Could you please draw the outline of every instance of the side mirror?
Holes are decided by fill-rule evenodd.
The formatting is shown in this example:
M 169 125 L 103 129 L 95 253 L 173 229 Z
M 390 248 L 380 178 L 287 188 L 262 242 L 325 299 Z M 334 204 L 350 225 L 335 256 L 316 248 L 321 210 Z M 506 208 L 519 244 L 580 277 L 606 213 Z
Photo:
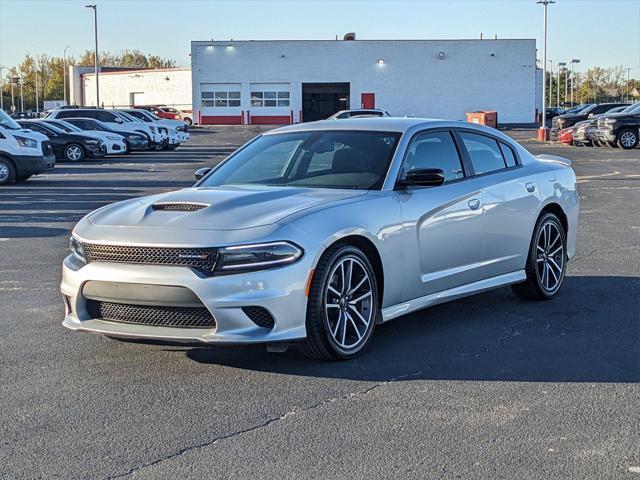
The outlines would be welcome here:
M 121 124 L 122 122 L 123 124 L 123 120 L 119 117 L 115 117 L 114 121 L 117 123 Z
M 588 118 L 592 118 L 594 115 L 595 114 L 591 113 L 588 115 Z
M 406 173 L 404 179 L 399 182 L 400 186 L 405 187 L 409 186 L 432 187 L 443 185 L 445 179 L 443 170 L 439 169 L 425 168 L 427 169 L 413 169 Z
M 198 169 L 194 174 L 196 180 L 199 181 L 211 171 L 211 168 L 200 168 L 202 169 Z

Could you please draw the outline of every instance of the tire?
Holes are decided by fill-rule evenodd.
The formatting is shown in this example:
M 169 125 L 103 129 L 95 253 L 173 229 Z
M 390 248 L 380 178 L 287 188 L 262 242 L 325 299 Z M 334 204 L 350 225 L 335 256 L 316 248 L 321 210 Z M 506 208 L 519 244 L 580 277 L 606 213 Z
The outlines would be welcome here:
M 636 129 L 628 128 L 622 128 L 618 133 L 616 142 L 619 147 L 625 149 L 631 149 L 635 148 L 638 144 L 639 140 L 638 136 L 638 132 Z
M 72 162 L 79 162 L 85 159 L 86 154 L 83 148 L 80 144 L 74 143 L 66 145 L 63 152 L 65 160 Z
M 6 185 L 10 184 L 14 182 L 16 178 L 16 173 L 15 168 L 12 162 L 8 159 L 4 157 L 0 157 L 0 185 Z
M 566 233 L 561 223 L 555 214 L 548 212 L 541 216 L 536 225 L 532 238 L 525 268 L 527 278 L 524 282 L 512 285 L 512 290 L 524 300 L 548 300 L 554 297 L 562 286 L 565 277 L 567 261 L 566 244 Z
M 32 174 L 28 174 L 30 175 L 17 176 L 16 179 L 16 181 L 25 181 L 32 177 Z
M 353 358 L 362 352 L 368 344 L 380 315 L 376 277 L 371 263 L 362 250 L 350 245 L 338 245 L 326 251 L 318 263 L 312 280 L 307 308 L 306 324 L 307 338 L 301 346 L 302 352 L 310 358 L 326 360 L 344 360 Z M 344 282 L 351 287 L 351 291 L 343 287 L 343 279 L 351 276 L 351 282 Z
M 127 140 L 124 140 L 125 148 L 124 154 L 129 154 L 131 153 L 131 149 L 130 144 Z

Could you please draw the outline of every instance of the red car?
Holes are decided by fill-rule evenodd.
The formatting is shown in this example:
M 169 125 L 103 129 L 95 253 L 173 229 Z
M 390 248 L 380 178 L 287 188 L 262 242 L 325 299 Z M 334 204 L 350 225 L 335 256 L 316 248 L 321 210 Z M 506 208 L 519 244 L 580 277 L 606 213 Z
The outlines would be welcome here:
M 557 135 L 557 141 L 564 144 L 571 145 L 573 144 L 573 127 L 569 127 L 571 128 L 566 128 L 559 131 Z
M 135 108 L 142 109 L 149 111 L 155 115 L 160 118 L 176 120 L 181 120 L 179 113 L 175 113 L 166 108 L 155 106 L 135 106 Z

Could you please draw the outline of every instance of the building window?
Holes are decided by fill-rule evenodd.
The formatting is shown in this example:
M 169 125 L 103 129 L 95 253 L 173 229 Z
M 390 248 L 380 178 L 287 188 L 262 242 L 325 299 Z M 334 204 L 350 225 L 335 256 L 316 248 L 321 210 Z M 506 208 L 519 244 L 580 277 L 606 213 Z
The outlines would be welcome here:
M 201 107 L 216 107 L 220 108 L 229 107 L 240 107 L 240 103 L 241 93 L 238 91 L 201 91 Z
M 251 91 L 251 107 L 290 107 L 290 93 L 287 91 Z

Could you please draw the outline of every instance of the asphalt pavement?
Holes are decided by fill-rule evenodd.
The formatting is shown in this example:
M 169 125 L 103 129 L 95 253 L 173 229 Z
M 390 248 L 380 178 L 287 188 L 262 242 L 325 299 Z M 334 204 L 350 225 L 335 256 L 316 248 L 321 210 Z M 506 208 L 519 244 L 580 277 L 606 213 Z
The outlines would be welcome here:
M 553 302 L 522 302 L 506 287 L 409 315 L 377 328 L 370 348 L 356 360 L 339 363 L 310 361 L 294 350 L 281 354 L 267 353 L 264 347 L 189 348 L 122 343 L 98 336 L 68 332 L 62 327 L 63 309 L 58 287 L 70 229 L 88 211 L 118 200 L 190 186 L 195 169 L 214 164 L 263 129 L 259 127 L 211 127 L 192 130 L 192 141 L 172 152 L 145 152 L 76 165 L 60 163 L 53 172 L 0 190 L 0 479 L 223 478 L 353 478 L 640 479 L 640 149 L 580 148 L 536 143 L 532 129 L 508 132 L 534 153 L 551 153 L 571 158 L 578 177 L 582 208 L 575 259 L 570 263 L 564 288 Z

